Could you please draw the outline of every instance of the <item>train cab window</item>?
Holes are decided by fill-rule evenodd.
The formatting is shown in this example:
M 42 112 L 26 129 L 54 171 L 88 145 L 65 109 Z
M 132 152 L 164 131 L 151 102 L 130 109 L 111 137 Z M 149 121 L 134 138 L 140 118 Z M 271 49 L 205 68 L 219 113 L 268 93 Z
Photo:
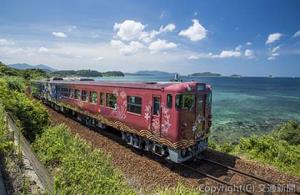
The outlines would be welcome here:
M 197 98 L 197 113 L 203 115 L 203 95 L 198 95 Z
M 173 95 L 169 94 L 167 96 L 167 106 L 168 108 L 172 108 L 172 96 Z
M 74 96 L 75 94 L 74 98 L 76 99 L 80 99 L 80 90 L 76 89 L 75 88 L 75 92 Z
M 97 92 L 95 91 L 91 91 L 89 95 L 89 102 L 93 103 L 97 103 Z
M 107 93 L 106 96 L 106 105 L 107 107 L 116 108 L 117 106 L 117 99 L 116 95 L 115 95 L 111 93 Z
M 160 109 L 160 97 L 153 97 L 153 115 L 159 115 Z
M 138 113 L 136 114 L 141 114 L 142 100 L 142 98 L 141 97 L 133 96 L 127 96 L 127 111 L 129 112 Z
M 176 108 L 179 109 L 186 109 L 190 111 L 192 111 L 194 109 L 195 101 L 195 95 L 191 94 L 182 94 L 180 95 L 176 95 Z
M 81 100 L 83 101 L 87 101 L 87 91 L 83 90 L 81 94 Z
M 100 105 L 104 106 L 105 100 L 105 94 L 101 92 L 100 93 Z

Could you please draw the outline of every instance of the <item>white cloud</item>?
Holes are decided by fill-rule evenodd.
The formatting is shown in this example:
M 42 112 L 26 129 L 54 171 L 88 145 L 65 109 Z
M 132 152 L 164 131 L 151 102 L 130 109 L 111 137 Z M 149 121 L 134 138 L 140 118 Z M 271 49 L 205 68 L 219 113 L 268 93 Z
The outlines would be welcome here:
M 153 42 L 149 45 L 149 49 L 153 52 L 155 52 L 168 49 L 176 48 L 178 46 L 174 43 L 172 42 L 168 42 L 165 40 L 161 40 L 159 39 Z
M 200 53 L 191 55 L 187 58 L 192 60 L 204 58 L 209 59 L 226 58 L 232 58 L 241 57 L 241 55 L 242 55 L 240 51 L 234 50 L 224 50 L 222 51 L 218 54 L 214 54 L 210 52 L 211 53 Z
M 132 41 L 128 44 L 126 44 L 119 40 L 111 40 L 111 42 L 110 43 L 112 47 L 119 49 L 120 53 L 122 53 L 124 55 L 131 55 L 136 53 L 141 49 L 145 47 L 142 43 L 136 41 Z
M 52 35 L 57 36 L 55 37 L 66 38 L 67 36 L 65 33 L 61 32 L 52 32 Z
M 271 56 L 266 59 L 270 60 L 275 60 L 275 57 Z
M 271 48 L 273 49 L 269 48 L 269 55 L 268 60 L 275 60 L 277 56 L 279 56 L 280 55 L 279 50 L 280 50 L 280 46 L 275 46 L 277 47 Z
M 161 26 L 158 31 L 154 30 L 152 30 L 149 34 L 148 32 L 144 32 L 144 33 L 141 39 L 143 39 L 147 41 L 145 42 L 149 42 L 153 39 L 158 35 L 165 32 L 171 32 L 176 28 L 175 24 L 169 23 L 171 24 L 169 24 L 165 26 Z
M 251 46 L 252 44 L 252 42 L 246 42 L 247 47 L 248 46 Z
M 194 54 L 189 56 L 188 59 L 193 60 L 204 58 L 217 58 L 217 55 L 213 55 L 212 53 L 197 53 L 199 54 Z
M 117 31 L 117 37 L 124 41 L 134 41 L 132 40 L 138 41 L 142 41 L 146 43 L 150 42 L 158 35 L 165 32 L 171 32 L 176 28 L 175 24 L 171 23 L 165 26 L 161 26 L 157 32 L 157 30 L 147 31 L 145 29 L 147 25 L 145 25 L 140 22 L 139 22 L 132 20 L 126 20 L 121 23 L 115 23 L 114 26 L 114 30 Z
M 280 48 L 280 46 L 278 46 L 274 47 L 271 51 L 273 53 L 277 52 Z
M 10 41 L 6 39 L 0 39 L 0 46 L 11 45 L 16 44 L 12 41 Z
M 41 53 L 44 53 L 49 52 L 49 49 L 45 47 L 40 47 L 38 51 Z
M 250 58 L 250 59 L 255 57 L 254 51 L 249 49 L 246 49 L 244 52 L 245 57 Z
M 145 27 L 146 26 L 141 23 L 133 20 L 125 20 L 124 22 L 120 23 L 116 23 L 114 24 L 114 28 L 115 32 L 117 29 L 117 36 L 123 40 L 128 41 L 135 39 L 139 39 L 141 36 Z
M 199 41 L 203 39 L 207 36 L 207 30 L 201 25 L 197 19 L 195 19 L 191 21 L 193 21 L 193 25 L 191 26 L 187 29 L 181 31 L 180 30 L 179 35 L 182 36 L 189 38 L 192 41 Z
M 300 37 L 300 30 L 299 30 L 292 36 L 295 37 Z
M 236 57 L 240 57 L 241 56 L 241 52 L 239 51 L 227 50 L 223 50 L 219 55 L 220 58 L 225 58 Z
M 271 33 L 273 34 L 269 34 L 267 39 L 265 43 L 266 44 L 270 44 L 276 41 L 281 40 L 279 39 L 283 36 L 282 35 L 281 33 Z

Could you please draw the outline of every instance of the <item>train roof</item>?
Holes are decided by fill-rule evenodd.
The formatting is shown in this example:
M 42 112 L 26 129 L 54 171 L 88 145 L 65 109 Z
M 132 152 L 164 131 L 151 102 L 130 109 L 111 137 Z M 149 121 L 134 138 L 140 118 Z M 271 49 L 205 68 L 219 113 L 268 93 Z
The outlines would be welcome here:
M 188 86 L 192 88 L 196 87 L 197 84 L 204 85 L 206 84 L 204 83 L 198 83 L 194 81 L 188 82 L 136 82 L 116 81 L 81 81 L 75 80 L 77 81 L 67 80 L 55 80 L 54 81 L 50 81 L 48 82 L 58 84 L 85 85 L 99 86 L 110 87 L 114 87 L 135 88 L 142 89 L 163 90 L 171 90 L 171 91 L 175 90 L 177 91 L 181 89 L 186 89 Z

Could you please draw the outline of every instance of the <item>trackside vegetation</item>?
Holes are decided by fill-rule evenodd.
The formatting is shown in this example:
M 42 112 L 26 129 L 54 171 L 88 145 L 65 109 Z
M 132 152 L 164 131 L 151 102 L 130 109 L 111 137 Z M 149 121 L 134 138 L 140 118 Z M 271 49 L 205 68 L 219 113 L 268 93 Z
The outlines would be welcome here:
M 2 155 L 7 152 L 11 150 L 12 148 L 12 143 L 9 139 L 8 137 L 9 135 L 9 131 L 8 131 L 6 115 L 4 108 L 2 104 L 0 104 L 0 155 Z
M 276 128 L 269 134 L 261 136 L 254 136 L 247 138 L 242 138 L 239 143 L 233 144 L 228 143 L 221 145 L 213 144 L 215 143 L 210 144 L 211 147 L 220 151 L 230 153 L 234 155 L 246 157 L 246 158 L 256 160 L 265 164 L 271 165 L 285 172 L 295 175 L 300 176 L 300 124 L 294 121 L 289 121 Z
M 49 124 L 48 114 L 46 109 L 42 105 L 40 102 L 32 100 L 24 94 L 25 88 L 24 81 L 22 78 L 14 77 L 5 77 L 0 79 L 0 101 L 3 105 L 5 110 L 12 113 L 19 121 L 21 125 L 22 132 L 27 139 L 32 142 L 37 135 L 41 134 L 43 128 Z
M 121 174 L 116 169 L 112 167 L 110 158 L 102 153 L 98 150 L 94 149 L 85 141 L 71 135 L 68 129 L 65 125 L 61 125 L 57 126 L 46 128 L 42 135 L 33 143 L 33 147 L 39 158 L 52 172 L 55 177 L 55 188 L 57 193 L 68 194 L 135 194 L 134 190 L 129 187 L 124 181 L 125 181 Z

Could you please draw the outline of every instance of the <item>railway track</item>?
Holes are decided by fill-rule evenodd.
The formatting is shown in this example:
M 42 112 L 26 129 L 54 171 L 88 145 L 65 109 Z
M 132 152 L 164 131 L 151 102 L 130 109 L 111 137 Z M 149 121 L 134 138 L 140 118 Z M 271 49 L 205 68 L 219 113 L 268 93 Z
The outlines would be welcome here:
M 186 172 L 189 170 L 190 172 L 197 173 L 197 177 L 194 177 L 199 181 L 200 181 L 200 177 L 198 180 L 199 175 L 203 176 L 203 178 L 205 178 L 214 182 L 220 184 L 224 187 L 231 187 L 229 188 L 236 190 L 233 192 L 237 193 L 249 194 L 256 194 L 258 193 L 252 191 L 246 190 L 247 189 L 240 187 L 244 184 L 238 185 L 238 183 L 226 181 L 226 179 L 223 179 L 218 176 L 214 176 L 214 173 L 210 174 L 206 171 L 202 169 L 202 165 L 198 167 L 194 167 L 199 165 L 196 164 L 198 163 L 194 163 L 188 162 L 188 163 L 182 164 L 178 164 L 174 165 L 177 167 L 181 167 L 179 172 Z M 198 161 L 196 162 L 205 162 L 207 166 L 207 164 L 212 164 L 212 165 L 221 167 L 223 169 L 229 170 L 239 175 L 241 175 L 248 178 L 246 182 L 255 180 L 264 183 L 264 184 L 277 186 L 279 185 L 258 176 L 253 175 L 234 168 L 218 162 L 205 158 Z M 105 130 L 101 130 L 100 132 L 96 129 L 89 127 L 90 131 L 92 129 L 105 136 L 117 142 L 121 145 L 127 148 L 129 148 L 128 146 L 124 144 L 120 140 L 119 136 L 114 133 L 111 133 L 112 129 L 108 130 L 110 131 Z M 165 160 L 160 159 L 162 158 L 157 158 L 152 155 L 143 152 L 143 156 L 147 156 L 146 157 L 159 162 L 160 164 L 164 164 L 166 165 L 169 163 L 166 163 Z M 220 168 L 216 168 L 212 169 L 217 171 L 221 169 Z M 226 174 L 221 175 L 225 177 L 231 176 Z M 293 194 L 300 194 L 297 190 Z M 68 117 L 72 120 L 76 120 L 75 118 L 71 119 L 69 115 Z M 85 126 L 87 125 L 81 124 Z M 266 193 L 269 194 L 271 193 Z
M 259 176 L 253 175 L 234 168 L 218 162 L 208 159 L 204 158 L 200 160 L 226 169 L 234 172 L 238 174 L 263 183 L 268 185 L 269 188 L 265 190 L 271 193 L 287 193 L 298 194 L 300 195 L 300 193 L 296 188 L 292 189 L 286 187 L 267 180 Z M 233 183 L 230 183 L 210 174 L 206 172 L 193 167 L 186 164 L 179 164 L 179 166 L 181 166 L 192 171 L 210 179 L 211 180 L 223 185 L 227 187 L 231 187 L 234 191 L 235 192 L 241 192 L 250 195 L 258 194 L 254 190 L 253 192 L 248 190 L 241 185 L 237 185 Z

